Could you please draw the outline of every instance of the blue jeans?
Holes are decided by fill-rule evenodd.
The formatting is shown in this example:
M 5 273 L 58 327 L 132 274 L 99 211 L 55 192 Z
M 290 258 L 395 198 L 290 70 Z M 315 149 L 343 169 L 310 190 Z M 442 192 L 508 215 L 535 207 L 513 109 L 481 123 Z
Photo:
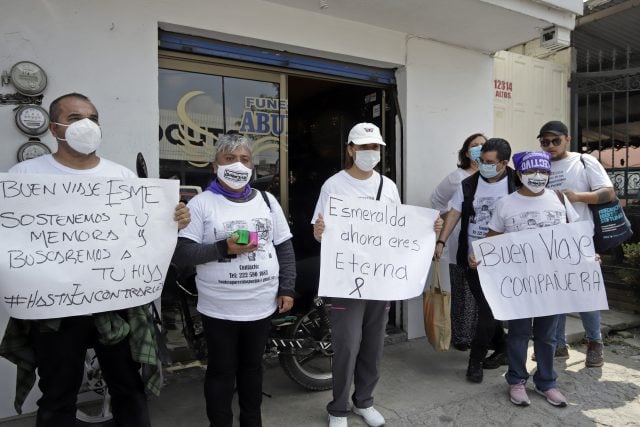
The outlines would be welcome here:
M 510 385 L 526 382 L 529 376 L 526 366 L 528 342 L 533 328 L 534 350 L 537 362 L 537 369 L 532 379 L 539 390 L 544 391 L 556 387 L 557 375 L 553 368 L 553 362 L 555 350 L 555 335 L 558 319 L 558 315 L 540 317 L 510 320 L 507 338 L 507 351 L 509 366 L 505 378 Z
M 581 318 L 586 337 L 588 341 L 602 342 L 601 327 L 601 320 L 600 311 L 594 311 L 590 312 L 583 312 L 579 313 Z M 559 315 L 558 325 L 556 331 L 556 341 L 558 347 L 566 346 L 566 336 L 565 332 L 566 318 L 566 314 Z

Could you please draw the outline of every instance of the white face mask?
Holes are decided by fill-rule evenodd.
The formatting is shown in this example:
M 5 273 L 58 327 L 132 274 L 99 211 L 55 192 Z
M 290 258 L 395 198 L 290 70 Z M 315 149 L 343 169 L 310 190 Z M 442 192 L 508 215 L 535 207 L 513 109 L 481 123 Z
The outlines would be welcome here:
M 527 175 L 522 174 L 522 180 L 523 184 L 526 188 L 532 192 L 537 194 L 544 190 L 548 182 L 549 176 L 538 172 Z
M 486 179 L 490 179 L 495 177 L 499 175 L 500 173 L 501 172 L 497 170 L 497 164 L 489 164 L 479 163 L 479 171 L 482 176 Z
M 74 150 L 83 154 L 89 154 L 95 152 L 100 145 L 101 141 L 101 127 L 88 118 L 84 118 L 69 125 L 53 122 L 57 125 L 67 127 L 65 135 L 66 139 L 60 138 L 58 137 L 59 140 L 64 141 Z
M 378 164 L 380 160 L 380 151 L 376 150 L 362 150 L 360 151 L 354 151 L 354 162 L 357 167 L 361 170 L 367 172 L 371 171 Z
M 237 190 L 242 188 L 248 184 L 252 174 L 252 170 L 244 165 L 240 162 L 236 162 L 228 165 L 218 165 L 217 172 L 217 176 L 219 180 L 231 188 Z

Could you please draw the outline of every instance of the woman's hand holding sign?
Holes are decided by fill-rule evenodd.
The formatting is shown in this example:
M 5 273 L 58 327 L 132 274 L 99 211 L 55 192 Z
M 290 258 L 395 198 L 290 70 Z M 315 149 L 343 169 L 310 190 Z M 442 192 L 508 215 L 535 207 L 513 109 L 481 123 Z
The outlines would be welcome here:
M 480 261 L 477 261 L 474 254 L 470 254 L 468 257 L 468 262 L 469 266 L 471 269 L 475 269 L 480 265 Z
M 444 221 L 439 215 L 434 224 L 434 231 L 438 234 L 441 232 L 443 227 Z
M 443 251 L 446 243 L 442 240 L 437 240 L 436 243 L 435 250 L 433 258 L 435 260 L 440 260 Z M 444 220 L 439 215 L 434 224 L 434 229 L 436 236 L 440 236 L 440 234 L 443 228 Z
M 180 230 L 186 227 L 190 222 L 190 212 L 188 207 L 182 202 L 179 202 L 175 209 L 174 215 L 174 219 L 178 224 L 178 229 Z
M 319 213 L 315 223 L 313 225 L 313 234 L 315 239 L 319 242 L 321 242 L 324 229 L 324 221 L 322 213 Z

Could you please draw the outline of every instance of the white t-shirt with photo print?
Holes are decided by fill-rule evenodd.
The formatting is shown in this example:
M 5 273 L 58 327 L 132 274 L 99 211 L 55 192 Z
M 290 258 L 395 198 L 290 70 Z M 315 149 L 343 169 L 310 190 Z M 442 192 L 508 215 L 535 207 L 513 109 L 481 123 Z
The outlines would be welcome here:
M 494 214 L 489 224 L 490 229 L 500 233 L 508 233 L 537 228 L 553 226 L 558 224 L 578 221 L 579 216 L 568 199 L 564 196 L 564 205 L 554 190 L 545 189 L 543 194 L 536 196 L 524 196 L 516 192 L 502 198 L 496 203 Z
M 286 218 L 277 200 L 271 194 L 266 193 L 271 205 L 271 211 L 259 193 L 250 200 L 243 203 L 234 202 L 221 195 L 209 191 L 205 191 L 192 198 L 188 204 L 190 210 L 191 220 L 190 224 L 179 232 L 179 236 L 204 244 L 210 244 L 226 239 L 236 230 L 247 230 L 258 234 L 258 247 L 256 251 L 205 263 L 196 267 L 196 283 L 198 291 L 198 311 L 207 316 L 221 319 L 239 321 L 250 321 L 262 319 L 274 313 L 277 307 L 276 299 L 279 283 L 279 265 L 274 247 L 292 237 Z
M 472 242 L 485 237 L 489 229 L 488 225 L 494 214 L 495 205 L 498 200 L 508 195 L 508 179 L 506 176 L 497 182 L 489 183 L 479 176 L 478 183 L 473 202 L 474 214 L 470 216 L 469 223 L 467 228 L 469 253 L 472 253 Z M 451 207 L 457 211 L 462 213 L 463 195 L 462 186 L 460 185 L 456 193 L 451 201 Z

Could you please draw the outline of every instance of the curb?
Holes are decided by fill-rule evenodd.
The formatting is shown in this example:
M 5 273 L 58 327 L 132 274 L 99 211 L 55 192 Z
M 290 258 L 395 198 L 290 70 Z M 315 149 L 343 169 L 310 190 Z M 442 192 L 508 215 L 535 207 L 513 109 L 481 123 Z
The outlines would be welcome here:
M 603 313 L 609 313 L 606 317 L 621 317 L 609 322 L 605 316 L 601 319 L 601 329 L 603 337 L 607 337 L 610 333 L 640 327 L 640 315 L 612 310 Z M 566 335 L 567 343 L 572 344 L 580 343 L 584 338 L 584 329 L 582 325 L 581 319 L 578 313 L 572 313 L 567 315 L 567 326 Z M 570 330 L 570 323 L 572 323 L 573 328 Z

